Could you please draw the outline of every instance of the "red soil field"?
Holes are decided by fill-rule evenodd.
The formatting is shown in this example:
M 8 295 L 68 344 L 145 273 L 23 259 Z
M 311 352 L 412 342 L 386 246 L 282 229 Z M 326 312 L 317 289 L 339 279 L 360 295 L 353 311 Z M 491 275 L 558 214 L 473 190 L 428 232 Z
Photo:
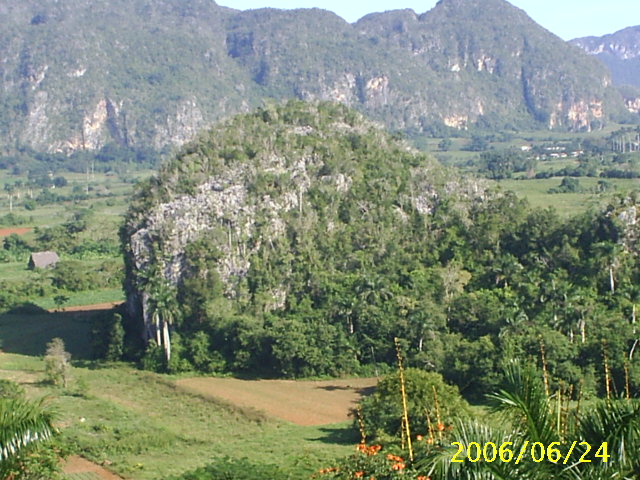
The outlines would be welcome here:
M 123 479 L 102 467 L 87 460 L 79 456 L 71 456 L 63 463 L 62 468 L 64 473 L 69 475 L 74 474 L 81 474 L 92 473 L 101 479 L 108 480 L 121 480 Z
M 0 228 L 0 238 L 8 236 L 15 233 L 16 234 L 21 235 L 27 233 L 32 230 L 32 228 L 26 227 L 10 227 L 8 228 Z
M 375 378 L 341 379 L 322 381 L 262 380 L 243 380 L 228 378 L 204 378 L 177 379 L 176 384 L 183 390 L 209 397 L 218 398 L 242 408 L 249 408 L 265 412 L 269 416 L 275 417 L 299 425 L 321 425 L 342 422 L 350 419 L 349 414 L 361 397 L 373 391 L 377 382 Z
M 78 312 L 87 311 L 108 310 L 115 306 L 116 306 L 122 303 L 120 300 L 115 302 L 109 302 L 96 304 L 66 307 L 62 308 L 62 312 Z M 57 309 L 52 309 L 51 312 L 57 312 Z

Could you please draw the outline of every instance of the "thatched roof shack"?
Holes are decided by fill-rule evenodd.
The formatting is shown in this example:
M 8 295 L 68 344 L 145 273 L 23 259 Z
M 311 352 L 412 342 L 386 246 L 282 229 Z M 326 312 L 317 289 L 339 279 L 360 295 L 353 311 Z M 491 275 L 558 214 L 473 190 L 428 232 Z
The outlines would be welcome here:
M 54 267 L 60 259 L 57 253 L 49 251 L 41 252 L 32 253 L 28 264 L 28 268 L 32 269 L 39 268 L 43 268 Z

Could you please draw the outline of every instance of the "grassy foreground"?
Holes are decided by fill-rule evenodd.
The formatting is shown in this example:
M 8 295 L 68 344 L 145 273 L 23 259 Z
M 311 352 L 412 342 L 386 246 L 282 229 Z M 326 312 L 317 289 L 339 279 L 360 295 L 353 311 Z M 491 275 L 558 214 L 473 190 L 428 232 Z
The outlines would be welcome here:
M 248 458 L 253 464 L 275 464 L 292 473 L 292 478 L 306 478 L 315 471 L 332 463 L 334 459 L 350 453 L 357 441 L 347 423 L 332 425 L 302 427 L 269 418 L 259 412 L 240 409 L 217 400 L 197 395 L 177 387 L 174 378 L 140 371 L 123 364 L 104 366 L 89 361 L 87 343 L 90 317 L 74 313 L 56 313 L 31 316 L 8 315 L 0 316 L 0 335 L 3 351 L 0 355 L 0 377 L 20 382 L 33 399 L 49 395 L 51 405 L 56 409 L 63 443 L 73 451 L 129 479 L 158 479 L 180 474 L 206 464 L 219 457 Z M 64 338 L 75 359 L 71 383 L 66 391 L 43 383 L 44 363 L 41 356 L 47 341 L 55 336 Z

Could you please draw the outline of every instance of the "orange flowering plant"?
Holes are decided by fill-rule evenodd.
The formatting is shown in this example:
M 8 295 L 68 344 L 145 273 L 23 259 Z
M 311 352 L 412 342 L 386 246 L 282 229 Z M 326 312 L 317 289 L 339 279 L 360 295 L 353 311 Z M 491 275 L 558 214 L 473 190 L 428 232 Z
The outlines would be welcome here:
M 319 472 L 320 477 L 347 480 L 359 479 L 368 480 L 390 480 L 402 478 L 408 480 L 431 480 L 427 476 L 417 471 L 404 453 L 397 453 L 387 452 L 380 444 L 368 445 L 361 443 L 356 446 L 356 452 L 341 462 L 335 467 L 323 469 Z

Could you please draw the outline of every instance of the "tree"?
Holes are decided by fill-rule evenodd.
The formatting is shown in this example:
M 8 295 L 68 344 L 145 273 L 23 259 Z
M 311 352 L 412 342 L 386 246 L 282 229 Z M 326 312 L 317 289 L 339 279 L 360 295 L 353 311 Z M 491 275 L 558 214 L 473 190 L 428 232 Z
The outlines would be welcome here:
M 452 144 L 452 142 L 450 138 L 443 138 L 438 144 L 438 148 L 442 151 L 447 151 L 451 148 Z
M 15 186 L 12 184 L 4 184 L 4 189 L 7 193 L 9 200 L 10 212 L 12 212 L 13 208 L 13 202 L 15 194 Z
M 460 395 L 456 387 L 446 384 L 440 374 L 425 371 L 413 368 L 407 368 L 404 373 L 409 416 L 409 421 L 415 433 L 430 434 L 427 430 L 429 422 L 437 428 L 438 424 L 450 423 L 453 418 L 465 415 L 468 405 Z M 374 394 L 363 399 L 360 405 L 367 435 L 373 437 L 388 435 L 394 436 L 400 432 L 403 413 L 400 391 L 400 380 L 398 372 L 384 377 L 379 381 Z
M 173 326 L 179 311 L 176 299 L 176 293 L 175 288 L 169 285 L 162 277 L 152 276 L 147 286 L 147 292 L 149 296 L 149 307 L 154 329 L 156 344 L 164 349 L 167 365 L 171 358 L 170 326 Z
M 54 297 L 54 302 L 58 310 L 58 311 L 62 311 L 62 309 L 63 305 L 67 303 L 70 299 L 69 297 L 63 294 L 59 294 Z
M 489 147 L 489 143 L 485 137 L 478 135 L 473 135 L 470 141 L 465 149 L 469 151 L 479 152 L 487 150 Z
M 511 178 L 515 169 L 514 160 L 515 153 L 508 150 L 484 152 L 481 155 L 481 161 L 483 165 L 483 169 L 489 174 L 492 179 L 497 180 Z
M 548 193 L 578 193 L 582 191 L 582 188 L 578 179 L 571 177 L 564 177 L 561 182 L 560 186 L 549 189 Z
M 48 343 L 44 359 L 45 363 L 45 373 L 47 380 L 56 385 L 62 384 L 64 388 L 67 388 L 71 366 L 70 361 L 71 357 L 70 353 L 66 352 L 64 343 L 61 338 L 56 337 Z
M 456 424 L 455 439 L 467 447 L 473 441 L 483 446 L 500 438 L 503 446 L 507 441 L 510 453 L 519 452 L 536 443 L 544 445 L 545 453 L 557 459 L 559 455 L 568 455 L 572 440 L 576 440 L 570 462 L 533 461 L 530 450 L 521 462 L 509 461 L 451 463 L 457 448 L 448 443 L 434 447 L 421 463 L 422 470 L 433 478 L 449 480 L 460 479 L 511 479 L 544 480 L 552 478 L 559 480 L 584 480 L 625 479 L 637 478 L 640 473 L 640 457 L 636 456 L 640 448 L 640 402 L 636 399 L 600 400 L 584 413 L 568 406 L 567 398 L 560 391 L 551 396 L 547 394 L 539 371 L 531 365 L 524 367 L 515 361 L 506 368 L 504 387 L 491 396 L 497 410 L 509 419 L 510 430 L 487 426 L 476 420 L 461 420 Z M 608 461 L 603 463 L 601 446 L 607 441 Z M 575 461 L 582 458 L 588 462 Z M 551 451 L 556 446 L 559 452 Z

